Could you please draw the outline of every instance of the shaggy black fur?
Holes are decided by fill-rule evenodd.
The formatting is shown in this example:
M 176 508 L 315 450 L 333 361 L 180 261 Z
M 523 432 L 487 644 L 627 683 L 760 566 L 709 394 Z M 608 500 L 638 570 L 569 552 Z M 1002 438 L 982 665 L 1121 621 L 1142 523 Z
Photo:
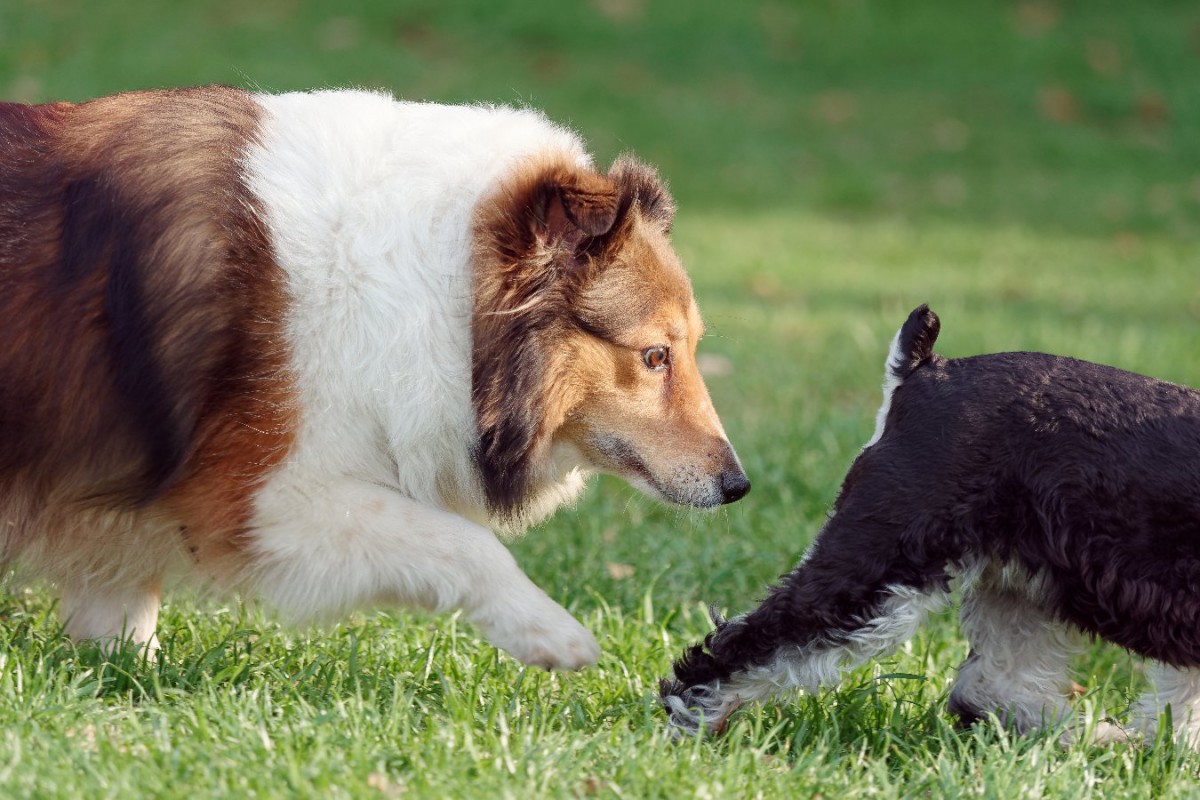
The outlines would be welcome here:
M 944 590 L 952 568 L 981 563 L 1018 564 L 1045 585 L 1044 607 L 1060 621 L 1172 666 L 1200 666 L 1200 392 L 1109 367 L 1046 354 L 1010 353 L 949 360 L 930 352 L 939 328 L 937 317 L 923 305 L 912 313 L 899 334 L 900 363 L 888 364 L 901 383 L 894 391 L 882 438 L 859 455 L 845 478 L 831 516 L 803 562 L 746 617 L 718 624 L 702 645 L 691 647 L 675 665 L 675 680 L 662 682 L 663 696 L 688 697 L 690 688 L 728 679 L 747 667 L 769 663 L 783 648 L 818 644 L 835 646 L 876 615 L 891 586 Z

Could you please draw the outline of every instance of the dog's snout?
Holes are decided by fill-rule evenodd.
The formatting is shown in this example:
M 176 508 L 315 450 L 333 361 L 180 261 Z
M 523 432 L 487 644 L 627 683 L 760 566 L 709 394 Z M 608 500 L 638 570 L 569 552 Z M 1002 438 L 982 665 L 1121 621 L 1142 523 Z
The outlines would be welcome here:
M 739 469 L 724 471 L 721 476 L 722 503 L 727 504 L 737 501 L 746 495 L 750 489 L 750 483 L 746 475 Z

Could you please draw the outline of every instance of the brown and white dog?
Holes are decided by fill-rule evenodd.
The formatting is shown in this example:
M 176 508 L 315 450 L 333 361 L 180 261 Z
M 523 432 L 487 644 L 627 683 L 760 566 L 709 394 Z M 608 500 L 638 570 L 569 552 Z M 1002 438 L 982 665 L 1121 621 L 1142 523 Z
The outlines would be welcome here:
M 374 92 L 333 91 L 270 96 L 212 87 L 122 94 L 81 104 L 0 105 L 0 557 L 57 583 L 68 633 L 79 639 L 129 638 L 152 647 L 162 584 L 180 568 L 218 586 L 252 592 L 295 619 L 329 616 L 372 601 L 464 611 L 494 643 L 530 665 L 576 669 L 598 658 L 594 637 L 525 576 L 493 532 L 520 530 L 575 497 L 594 470 L 621 475 L 652 497 L 705 508 L 737 500 L 750 487 L 712 406 L 693 357 L 703 328 L 686 275 L 668 241 L 674 204 L 654 171 L 628 157 L 598 173 L 576 136 L 528 110 L 405 103 Z

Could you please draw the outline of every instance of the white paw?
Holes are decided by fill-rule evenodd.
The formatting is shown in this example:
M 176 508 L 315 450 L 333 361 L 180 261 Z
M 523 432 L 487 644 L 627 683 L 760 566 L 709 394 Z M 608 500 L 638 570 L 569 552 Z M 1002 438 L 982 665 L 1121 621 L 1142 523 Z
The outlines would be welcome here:
M 1069 726 L 1059 737 L 1059 745 L 1065 748 L 1081 744 L 1092 746 L 1102 746 L 1127 744 L 1132 745 L 1141 743 L 1142 738 L 1139 732 L 1125 728 L 1116 723 L 1102 720 L 1088 726 L 1083 719 L 1078 719 Z
M 150 658 L 157 653 L 159 646 L 156 629 L 159 606 L 159 596 L 157 591 L 130 589 L 105 592 L 66 592 L 62 601 L 62 612 L 65 618 L 64 631 L 76 642 L 92 641 L 107 654 L 130 647 Z
M 538 615 L 496 619 L 484 627 L 488 640 L 525 664 L 552 670 L 576 670 L 595 664 L 600 654 L 600 648 L 593 635 L 567 612 L 547 599 L 545 606 Z
M 736 693 L 722 692 L 720 681 L 688 687 L 674 681 L 663 681 L 660 685 L 660 700 L 668 714 L 670 724 L 677 736 L 694 736 L 703 731 L 717 735 L 723 732 L 730 717 L 742 702 Z
M 1088 739 L 1089 743 L 1096 745 L 1123 744 L 1139 744 L 1142 740 L 1141 732 L 1129 730 L 1116 723 L 1107 721 L 1101 721 L 1096 723 L 1091 730 Z

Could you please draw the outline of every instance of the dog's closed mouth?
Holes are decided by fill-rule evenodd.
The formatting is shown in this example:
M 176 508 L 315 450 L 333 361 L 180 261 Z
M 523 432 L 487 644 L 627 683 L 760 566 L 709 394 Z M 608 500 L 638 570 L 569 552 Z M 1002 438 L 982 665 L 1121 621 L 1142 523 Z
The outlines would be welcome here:
M 610 462 L 616 471 L 639 476 L 648 483 L 657 491 L 662 492 L 662 488 L 651 471 L 631 444 L 619 438 L 605 435 L 597 437 L 594 441 L 595 448 L 600 453 Z

